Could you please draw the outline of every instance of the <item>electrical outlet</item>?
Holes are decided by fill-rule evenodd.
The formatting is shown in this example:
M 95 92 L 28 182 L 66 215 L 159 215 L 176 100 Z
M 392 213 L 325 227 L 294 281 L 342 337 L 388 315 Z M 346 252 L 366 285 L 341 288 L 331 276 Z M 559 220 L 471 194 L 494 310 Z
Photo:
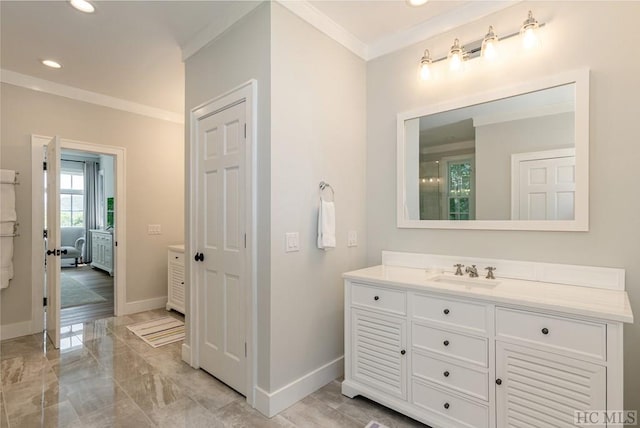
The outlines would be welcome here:
M 347 245 L 349 247 L 356 247 L 358 244 L 357 233 L 358 232 L 353 230 L 348 232 Z
M 296 232 L 285 233 L 285 252 L 294 252 L 299 251 L 299 234 L 300 233 Z
M 151 235 L 160 235 L 161 233 L 161 225 L 159 224 L 149 224 L 148 227 L 148 234 Z

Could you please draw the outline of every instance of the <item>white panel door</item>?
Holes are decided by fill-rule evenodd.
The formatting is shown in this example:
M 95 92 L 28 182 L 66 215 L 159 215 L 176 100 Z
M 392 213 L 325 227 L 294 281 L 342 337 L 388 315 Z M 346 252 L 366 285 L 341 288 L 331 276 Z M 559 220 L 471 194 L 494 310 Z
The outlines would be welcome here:
M 246 282 L 245 273 L 245 161 L 245 101 L 197 120 L 198 211 L 196 246 L 202 254 L 203 261 L 194 261 L 199 285 L 200 359 L 201 367 L 239 392 L 246 395 L 245 293 Z
M 48 143 L 46 159 L 47 164 L 46 181 L 46 221 L 47 235 L 46 248 L 47 252 L 45 273 L 46 277 L 46 285 L 45 296 L 47 296 L 46 321 L 47 334 L 57 350 L 60 346 L 60 273 L 61 269 L 60 244 L 60 163 L 61 150 L 59 137 L 55 137 Z
M 606 410 L 606 367 L 555 354 L 496 341 L 496 374 L 498 381 L 496 386 L 497 428 L 518 427 L 545 428 L 549 427 L 568 428 L 574 427 L 574 411 Z
M 534 160 L 520 162 L 520 186 L 519 193 L 520 209 L 520 220 L 574 220 L 575 216 L 575 156 Z

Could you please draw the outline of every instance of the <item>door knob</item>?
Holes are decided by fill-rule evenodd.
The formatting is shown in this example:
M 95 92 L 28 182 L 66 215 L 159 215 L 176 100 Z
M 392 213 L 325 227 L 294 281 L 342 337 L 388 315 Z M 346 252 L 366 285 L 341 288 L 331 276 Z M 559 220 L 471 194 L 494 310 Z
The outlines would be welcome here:
M 195 258 L 194 256 L 195 261 L 203 261 L 204 259 L 204 254 L 202 253 L 196 253 Z
M 53 250 L 47 250 L 46 254 L 49 255 L 54 255 L 56 253 L 55 249 Z
M 61 249 L 61 253 L 66 255 L 68 252 L 68 250 L 67 249 L 63 249 L 62 251 Z
M 499 377 L 497 380 L 496 378 L 496 383 L 497 385 L 501 385 L 502 383 L 502 381 Z

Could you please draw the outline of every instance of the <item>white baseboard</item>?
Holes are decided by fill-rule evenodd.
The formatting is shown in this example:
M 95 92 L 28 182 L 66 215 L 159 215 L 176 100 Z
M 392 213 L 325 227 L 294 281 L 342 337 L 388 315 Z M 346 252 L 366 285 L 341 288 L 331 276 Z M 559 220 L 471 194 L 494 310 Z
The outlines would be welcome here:
M 268 417 L 272 417 L 284 410 L 343 374 L 344 372 L 344 357 L 342 356 L 318 368 L 297 379 L 289 384 L 271 393 L 265 391 L 259 387 L 256 387 L 255 396 L 255 408 Z
M 164 297 L 159 297 L 150 299 L 140 300 L 126 303 L 125 308 L 124 315 L 136 313 L 154 309 L 165 308 L 167 301 L 167 296 L 162 296 Z
M 0 326 L 0 340 L 5 340 L 37 333 L 33 331 L 32 323 L 29 319 L 29 321 L 18 322 L 18 323 L 7 324 Z

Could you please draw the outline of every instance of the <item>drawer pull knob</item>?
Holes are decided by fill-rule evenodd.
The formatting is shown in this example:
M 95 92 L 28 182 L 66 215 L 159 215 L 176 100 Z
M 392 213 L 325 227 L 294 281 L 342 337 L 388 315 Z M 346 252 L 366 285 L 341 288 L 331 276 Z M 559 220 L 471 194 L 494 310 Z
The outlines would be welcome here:
M 502 381 L 499 377 L 497 380 L 496 378 L 496 383 L 497 385 L 501 385 L 502 383 Z
M 445 403 L 444 406 L 445 409 L 449 409 L 450 405 L 449 403 Z
M 406 353 L 406 351 L 405 350 L 401 350 L 400 354 L 401 352 L 401 355 L 405 355 Z
M 446 348 L 447 345 L 448 347 L 450 342 L 447 340 L 446 339 L 443 343 L 443 344 Z
M 379 296 L 375 295 L 377 296 L 374 296 L 374 300 L 377 301 L 380 299 Z
M 179 257 L 177 256 L 175 256 L 175 259 L 179 259 Z
M 541 330 L 542 334 L 547 335 L 549 332 L 548 328 L 544 328 Z
M 446 315 L 448 315 L 450 312 L 450 310 L 448 309 L 444 309 L 443 313 Z
M 449 371 L 446 371 L 443 373 L 444 377 L 449 377 L 450 374 Z

